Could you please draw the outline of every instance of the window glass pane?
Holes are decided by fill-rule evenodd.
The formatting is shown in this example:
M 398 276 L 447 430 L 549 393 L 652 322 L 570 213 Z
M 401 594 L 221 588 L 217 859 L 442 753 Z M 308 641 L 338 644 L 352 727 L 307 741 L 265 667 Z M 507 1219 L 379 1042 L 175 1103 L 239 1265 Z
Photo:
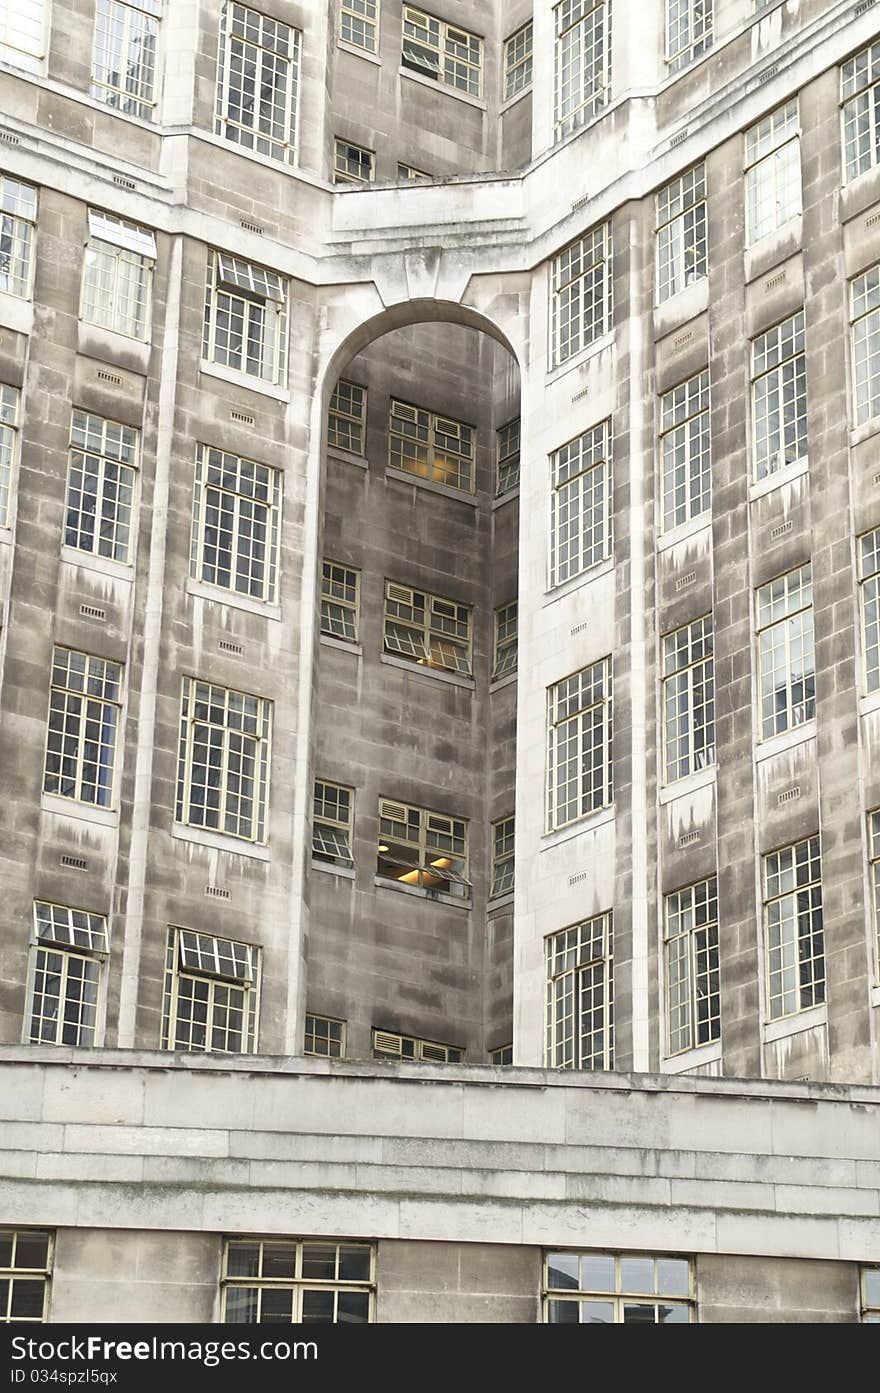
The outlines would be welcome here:
M 614 1272 L 614 1256 L 610 1254 L 587 1254 L 582 1257 L 581 1287 L 584 1291 L 614 1291 L 615 1287 Z
M 574 1253 L 556 1253 L 548 1256 L 548 1287 L 555 1289 L 578 1289 L 578 1255 Z
M 622 1292 L 639 1293 L 651 1293 L 655 1292 L 654 1267 L 654 1262 L 652 1258 L 634 1257 L 623 1257 L 620 1264 L 621 1268 L 621 1288 Z

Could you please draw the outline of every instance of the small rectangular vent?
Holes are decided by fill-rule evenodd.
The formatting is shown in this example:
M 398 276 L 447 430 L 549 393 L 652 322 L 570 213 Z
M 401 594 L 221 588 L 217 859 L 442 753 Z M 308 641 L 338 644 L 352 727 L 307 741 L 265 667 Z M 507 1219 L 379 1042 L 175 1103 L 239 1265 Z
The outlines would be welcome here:
M 875 1 L 876 0 L 861 0 L 861 2 L 855 6 L 854 16 L 858 17 L 872 7 Z
M 137 186 L 135 181 L 125 176 L 116 173 L 113 177 L 113 182 L 119 186 L 131 190 L 135 190 Z
M 574 202 L 571 206 L 571 211 L 573 212 L 585 206 L 590 201 L 590 195 L 583 195 Z
M 251 426 L 255 425 L 255 418 L 251 415 L 234 409 L 230 411 L 230 418 L 235 422 L 246 425 Z
M 693 571 L 679 578 L 675 583 L 675 590 L 679 591 L 695 582 L 697 577 L 696 571 Z
M 787 270 L 782 272 L 768 279 L 764 285 L 764 293 L 768 293 L 778 286 L 784 283 L 787 278 Z
M 403 1041 L 401 1036 L 394 1033 L 374 1030 L 373 1045 L 375 1052 L 401 1057 Z
M 757 79 L 757 85 L 762 85 L 770 80 L 778 73 L 779 69 L 778 64 L 774 64 L 767 68 Z
M 680 837 L 677 845 L 680 850 L 700 840 L 700 831 L 693 831 Z
M 88 870 L 88 862 L 83 858 L 65 854 L 60 857 L 60 863 L 62 867 L 84 871 Z
M 577 873 L 570 876 L 568 881 L 569 887 L 584 882 L 588 877 L 588 872 L 583 871 L 578 873 Z
M 102 622 L 106 619 L 106 611 L 102 608 L 85 604 L 80 604 L 80 614 L 84 617 Z
M 585 387 L 574 394 L 571 399 L 572 403 L 573 404 L 588 397 L 590 394 L 590 387 Z
M 795 786 L 778 795 L 777 801 L 777 805 L 780 806 L 799 799 L 801 795 L 801 790 L 799 786 Z
M 22 144 L 19 136 L 7 130 L 0 130 L 0 140 L 7 144 L 16 146 Z
M 121 377 L 115 374 L 99 369 L 96 374 L 97 378 L 101 381 L 114 386 L 121 386 L 123 381 Z
M 670 139 L 670 148 L 675 148 L 686 140 L 689 133 L 687 127 Z
M 865 225 L 866 229 L 874 226 L 880 222 L 880 212 L 876 212 L 866 219 Z
M 259 225 L 244 219 L 240 219 L 240 224 L 243 229 L 258 235 L 262 236 L 265 230 Z
M 772 540 L 783 536 L 791 531 L 793 527 L 792 519 L 786 522 L 778 525 L 771 529 L 770 535 Z
M 231 898 L 230 891 L 210 884 L 205 886 L 205 895 L 217 899 L 228 900 Z
M 672 346 L 674 350 L 683 347 L 693 339 L 694 335 L 693 331 L 689 331 L 678 336 L 674 341 Z
M 242 654 L 243 650 L 243 645 L 234 643 L 224 640 L 220 640 L 218 645 L 221 651 L 238 655 Z
M 575 637 L 588 629 L 588 621 L 584 621 L 570 628 L 570 636 Z
M 880 471 L 873 476 L 873 484 L 880 484 Z

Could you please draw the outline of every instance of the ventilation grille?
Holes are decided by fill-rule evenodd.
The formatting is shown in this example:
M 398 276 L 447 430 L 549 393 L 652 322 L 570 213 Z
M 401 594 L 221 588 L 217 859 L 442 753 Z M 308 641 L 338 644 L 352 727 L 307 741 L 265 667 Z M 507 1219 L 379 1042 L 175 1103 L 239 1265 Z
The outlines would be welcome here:
M 227 900 L 231 899 L 230 891 L 213 885 L 206 885 L 205 890 L 205 895 L 216 899 Z
M 582 872 L 576 873 L 570 876 L 568 881 L 569 887 L 584 882 L 588 877 L 588 872 L 584 871 Z
M 585 387 L 574 394 L 571 399 L 573 404 L 583 399 L 587 398 L 590 394 L 590 387 Z
M 674 350 L 683 347 L 693 339 L 694 335 L 692 330 L 678 336 L 674 341 L 672 346 Z
M 0 141 L 10 145 L 20 145 L 21 143 L 20 137 L 9 131 L 5 130 L 0 130 Z
M 793 524 L 791 520 L 772 528 L 770 533 L 771 539 L 776 539 L 788 533 L 792 530 Z
M 121 377 L 115 374 L 99 369 L 96 375 L 98 379 L 114 386 L 121 386 L 123 381 Z
M 875 0 L 861 0 L 861 2 L 855 6 L 854 16 L 857 17 L 864 13 L 873 6 Z
M 670 148 L 674 148 L 682 143 L 687 139 L 689 132 L 687 128 L 686 128 L 670 139 Z
M 697 572 L 693 571 L 681 577 L 675 583 L 675 590 L 679 591 L 694 583 L 697 577 Z
M 243 647 L 242 645 L 223 640 L 220 640 L 218 645 L 221 650 L 228 653 L 239 655 L 243 653 Z
M 780 794 L 777 799 L 777 805 L 781 806 L 800 798 L 801 794 L 801 790 L 799 786 L 795 786 Z
M 243 229 L 261 236 L 263 235 L 264 229 L 259 225 L 241 218 L 240 224 Z
M 116 173 L 113 177 L 113 182 L 119 186 L 131 190 L 135 190 L 137 186 L 135 181 L 125 176 Z
M 394 1033 L 374 1030 L 373 1047 L 376 1052 L 395 1056 L 402 1057 L 402 1037 Z
M 880 471 L 873 476 L 873 484 L 880 484 Z
M 570 633 L 570 637 L 575 637 L 588 629 L 588 621 L 584 621 L 571 628 Z
M 773 277 L 769 278 L 764 285 L 764 293 L 768 293 L 772 290 L 786 281 L 787 277 L 787 270 L 782 272 Z
M 762 85 L 770 80 L 778 73 L 779 69 L 778 64 L 774 64 L 767 68 L 764 72 L 760 74 L 757 80 L 757 85 Z
M 693 831 L 680 837 L 677 845 L 680 850 L 700 840 L 700 831 Z
M 80 614 L 84 617 L 103 622 L 106 618 L 106 613 L 104 609 L 92 605 L 80 604 Z
M 60 863 L 62 867 L 84 871 L 88 870 L 88 862 L 83 858 L 65 854 L 60 857 Z
M 381 800 L 380 803 L 379 813 L 380 817 L 394 821 L 406 823 L 407 819 L 407 809 L 402 805 L 395 804 L 385 800 Z
M 230 418 L 235 422 L 251 426 L 255 425 L 255 419 L 252 415 L 233 409 L 230 413 Z
M 870 228 L 880 222 L 880 212 L 876 212 L 866 219 L 865 226 L 866 228 Z
M 571 206 L 571 211 L 573 212 L 585 206 L 590 200 L 591 195 L 587 194 L 588 195 L 583 195 L 573 202 Z

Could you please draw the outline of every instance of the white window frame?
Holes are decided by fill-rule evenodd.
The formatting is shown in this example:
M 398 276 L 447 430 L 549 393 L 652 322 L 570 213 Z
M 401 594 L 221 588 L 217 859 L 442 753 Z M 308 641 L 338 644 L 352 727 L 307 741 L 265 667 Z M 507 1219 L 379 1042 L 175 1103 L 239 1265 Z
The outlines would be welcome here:
M 858 565 L 862 643 L 863 651 L 865 692 L 869 693 L 880 690 L 880 528 L 864 534 L 859 538 Z
M 18 414 L 20 403 L 19 389 L 0 383 L 0 529 L 11 525 L 18 462 L 19 444 Z
M 768 739 L 806 723 L 815 717 L 815 654 L 811 562 L 774 578 L 756 591 L 756 632 L 758 647 L 758 711 L 759 740 Z M 770 688 L 767 683 L 778 674 L 784 676 L 784 683 Z M 786 703 L 784 711 L 777 710 L 777 697 L 784 692 Z M 781 651 L 782 663 L 777 660 Z
M 448 598 L 431 594 L 385 579 L 383 645 L 384 653 L 429 669 L 437 669 L 468 677 L 472 676 L 472 609 Z
M 122 722 L 124 668 L 120 664 L 56 644 L 53 652 L 43 785 L 43 792 L 110 811 L 115 808 L 118 779 L 118 755 Z M 86 738 L 86 730 L 100 728 L 101 738 L 95 750 L 95 740 Z M 62 735 L 59 749 L 52 751 L 53 735 Z M 63 763 L 73 761 L 73 773 L 63 773 Z M 86 769 L 90 771 L 88 785 L 83 781 Z M 95 796 L 82 796 L 93 789 Z M 53 719 L 58 729 L 53 731 Z
M 529 20 L 504 40 L 504 102 L 511 101 L 517 96 L 525 92 L 532 85 L 533 69 L 533 21 Z
M 243 151 L 253 151 L 268 158 L 295 164 L 297 158 L 300 69 L 302 46 L 302 31 L 279 20 L 243 5 L 236 0 L 222 0 L 219 31 L 214 129 L 216 134 L 235 144 Z M 261 115 L 254 121 L 255 111 L 251 111 L 251 122 L 244 121 L 244 102 L 234 108 L 231 75 L 237 66 L 240 71 L 242 55 L 246 52 L 250 63 L 259 71 L 254 80 L 254 93 L 259 89 L 261 114 L 265 107 L 266 78 L 285 64 L 285 84 L 282 99 L 274 113 L 275 128 L 260 129 Z M 231 113 L 235 108 L 242 113 L 238 118 Z M 233 64 L 234 53 L 239 63 Z
M 721 1040 L 718 906 L 717 877 L 712 877 L 665 895 L 663 921 L 666 1013 L 666 1053 L 669 1057 Z
M 750 246 L 773 233 L 802 213 L 802 186 L 800 152 L 799 102 L 796 95 L 745 132 L 746 245 Z M 794 164 L 796 164 L 796 199 L 794 193 Z
M 313 791 L 312 860 L 320 863 L 351 868 L 354 864 L 353 852 L 355 792 L 353 788 L 320 778 L 315 778 Z
M 841 114 L 843 170 L 843 183 L 847 183 L 880 164 L 880 41 L 876 41 L 843 63 L 840 70 L 841 86 Z
M 612 743 L 613 739 L 612 675 L 611 658 L 607 657 L 548 687 L 547 832 L 560 830 L 612 804 L 613 799 Z M 568 779 L 560 779 L 560 770 L 571 770 Z M 572 803 L 577 805 L 570 817 L 564 811 Z
M 553 588 L 571 581 L 611 556 L 611 473 L 612 451 L 611 419 L 607 418 L 551 453 L 549 588 Z
M 871 897 L 871 921 L 873 925 L 874 962 L 873 973 L 875 982 L 880 982 L 880 809 L 875 809 L 868 812 L 868 867 Z
M 795 1015 L 825 1002 L 825 963 L 820 836 L 816 834 L 764 855 L 762 859 L 762 891 L 765 946 L 765 986 L 768 1020 L 772 1021 Z M 809 981 L 803 981 L 805 963 L 815 965 Z M 806 941 L 814 950 L 808 955 L 802 950 Z
M 419 479 L 444 486 L 472 496 L 475 489 L 477 427 L 396 399 L 390 401 L 388 426 L 389 444 L 388 462 L 390 467 Z
M 850 282 L 850 299 L 854 425 L 860 426 L 880 416 L 880 263 L 865 271 Z
M 342 43 L 372 53 L 377 53 L 379 48 L 380 0 L 341 0 L 339 38 Z
M 586 232 L 555 255 L 551 261 L 550 314 L 551 365 L 557 367 L 588 348 L 613 329 L 613 243 L 611 222 L 607 221 Z
M 323 1016 L 315 1013 L 307 1012 L 305 1018 L 304 1041 L 303 1054 L 311 1057 L 334 1058 L 344 1059 L 346 1054 L 346 1045 L 347 1023 L 343 1020 Z
M 49 1315 L 51 1281 L 53 1269 L 55 1232 L 51 1230 L 35 1230 L 7 1227 L 0 1230 L 0 1282 L 8 1283 L 5 1305 L 0 1306 L 0 1324 L 21 1323 L 46 1323 Z M 36 1287 L 39 1283 L 41 1291 L 39 1314 L 21 1314 L 21 1305 L 16 1303 L 16 1289 Z M 26 1252 L 29 1244 L 41 1243 L 45 1239 L 45 1262 L 39 1265 L 21 1259 L 22 1248 Z
M 866 1266 L 860 1269 L 860 1323 L 880 1323 L 880 1267 Z
M 494 632 L 492 681 L 497 681 L 506 676 L 516 672 L 518 663 L 518 600 L 513 600 L 507 604 L 496 608 L 494 612 Z
M 518 416 L 497 430 L 496 435 L 496 481 L 495 496 L 499 498 L 518 489 L 520 482 L 521 448 L 521 422 Z
M 139 431 L 120 423 L 75 408 L 72 412 L 65 507 L 64 545 L 129 566 L 133 558 L 140 452 Z M 87 486 L 94 480 L 94 489 Z
M 28 72 L 38 74 L 42 72 L 47 49 L 49 10 L 49 0 L 6 0 L 0 15 L 0 62 Z M 24 28 L 25 11 L 30 11 L 27 17 L 28 29 Z
M 0 284 L 0 292 L 28 301 L 33 295 L 36 232 L 38 211 L 38 191 L 35 186 L 4 174 L 0 174 L 0 260 L 2 260 L 4 284 Z
M 157 53 L 163 0 L 97 0 L 91 71 L 91 97 L 125 114 L 150 122 L 155 114 L 158 70 Z
M 712 47 L 714 35 L 714 0 L 666 0 L 665 53 L 666 63 L 670 74 L 676 73 Z
M 367 388 L 341 378 L 337 383 L 332 394 L 328 414 L 327 444 L 329 448 L 340 449 L 362 458 L 366 455 L 366 432 Z
M 89 237 L 85 247 L 80 308 L 82 321 L 139 341 L 149 341 L 151 332 L 153 278 L 157 254 L 155 235 L 151 230 L 123 220 L 111 214 L 88 209 Z
M 554 9 L 555 42 L 554 89 L 554 121 L 555 141 L 560 141 L 591 119 L 610 101 L 612 74 L 611 17 L 611 0 L 563 0 Z M 584 63 L 584 49 L 589 51 L 588 63 Z
M 25 1043 L 89 1047 L 102 1044 L 104 974 L 109 950 L 107 919 L 104 915 L 39 900 L 34 902 L 25 1024 Z M 58 993 L 54 994 L 56 1015 L 46 1014 L 45 1006 L 50 997 L 45 988 L 48 976 L 58 978 Z
M 751 343 L 752 437 L 755 478 L 760 480 L 788 465 L 806 461 L 808 455 L 805 332 L 805 315 L 803 308 L 755 338 Z
M 657 303 L 662 304 L 688 286 L 706 278 L 708 270 L 707 227 L 707 189 L 705 163 L 701 162 L 666 185 L 656 196 Z
M 366 185 L 375 182 L 376 166 L 376 156 L 374 151 L 366 147 L 362 147 L 344 137 L 334 137 L 334 150 L 333 183 L 340 184 Z
M 277 273 L 259 265 L 211 248 L 208 252 L 203 352 L 206 359 L 254 379 L 280 386 L 285 384 L 287 365 L 287 318 L 288 280 Z M 259 345 L 256 353 L 248 345 Z M 233 318 L 240 323 L 240 328 L 234 326 Z
M 320 631 L 322 635 L 333 638 L 340 642 L 355 645 L 359 642 L 359 617 L 361 570 L 325 559 L 322 563 Z
M 237 1236 L 224 1241 L 221 1277 L 221 1322 L 276 1325 L 310 1323 L 372 1323 L 375 1319 L 375 1244 L 337 1239 L 253 1238 Z M 351 1281 L 339 1275 L 345 1253 L 367 1258 L 368 1276 Z M 310 1296 L 322 1297 L 333 1296 L 333 1321 L 322 1321 L 314 1310 L 305 1311 Z M 247 1290 L 255 1295 L 255 1319 L 251 1321 L 229 1294 L 237 1290 Z M 238 1249 L 242 1250 L 246 1266 L 256 1265 L 256 1274 L 236 1276 L 231 1269 L 234 1265 L 230 1260 Z M 326 1263 L 331 1252 L 334 1278 L 320 1278 L 310 1275 L 309 1265 Z M 268 1273 L 276 1274 L 281 1271 L 281 1254 L 284 1249 L 290 1252 L 290 1273 L 282 1276 L 263 1274 L 268 1250 L 272 1255 Z M 345 1309 L 345 1296 L 359 1297 L 358 1305 L 367 1309 L 365 1322 Z M 278 1296 L 290 1294 L 285 1303 L 290 1309 L 282 1321 Z M 263 1319 L 264 1302 L 268 1312 Z
M 163 997 L 161 1045 L 162 1050 L 230 1055 L 253 1054 L 257 1049 L 262 949 L 254 944 L 173 925 L 168 930 Z M 181 991 L 181 982 L 191 983 L 192 1003 L 196 1001 L 194 988 L 203 984 L 204 1022 L 195 1021 L 195 1011 L 190 1022 L 180 1015 L 181 1007 L 190 1000 Z M 215 1032 L 230 1029 L 224 1022 L 224 1012 L 228 1021 L 240 1015 L 241 1049 L 225 1049 L 214 1044 Z M 188 1023 L 204 1029 L 204 1043 L 181 1043 L 183 1029 Z
M 197 582 L 265 604 L 278 603 L 282 493 L 282 471 L 202 443 L 196 450 L 191 538 L 190 575 Z M 262 528 L 262 557 L 255 552 L 255 531 L 258 520 Z M 224 544 L 221 549 L 221 521 Z
M 403 162 L 398 161 L 397 168 L 397 179 L 401 182 L 418 182 L 434 179 L 434 175 Z
M 381 797 L 379 801 L 379 839 L 377 845 L 377 876 L 408 886 L 423 889 L 430 895 L 442 893 L 460 898 L 468 898 L 471 888 L 468 877 L 469 855 L 469 822 L 465 820 L 424 808 Z
M 663 530 L 668 532 L 674 528 L 711 514 L 712 496 L 711 403 L 710 374 L 708 367 L 661 395 L 660 402 L 660 451 L 662 466 L 662 506 Z
M 402 34 L 401 67 L 413 71 L 450 89 L 477 98 L 482 97 L 482 76 L 484 56 L 483 38 L 411 5 L 404 4 L 402 8 Z
M 546 1251 L 543 1268 L 543 1322 L 551 1323 L 694 1323 L 696 1319 L 696 1292 L 693 1265 L 690 1259 L 674 1255 L 588 1251 Z M 642 1315 L 633 1320 L 627 1320 L 627 1311 L 653 1311 L 653 1318 Z M 649 1262 L 652 1266 L 651 1284 L 638 1280 Z M 673 1321 L 660 1318 L 663 1312 L 679 1312 Z M 603 1268 L 612 1275 L 601 1282 L 590 1280 L 600 1276 Z M 677 1289 L 668 1293 L 662 1289 L 667 1282 Z M 671 1282 L 673 1265 L 676 1270 Z
M 714 637 L 713 618 L 711 614 L 691 621 L 662 637 L 662 681 L 664 782 L 668 784 L 715 764 L 714 679 Z
M 490 883 L 489 899 L 511 894 L 514 889 L 515 861 L 515 816 L 511 814 L 492 823 L 492 871 Z
M 462 1063 L 466 1053 L 463 1048 L 421 1038 L 404 1035 L 395 1032 L 374 1028 L 372 1034 L 374 1058 L 397 1058 L 403 1060 L 436 1063 Z
M 267 834 L 269 773 L 271 762 L 272 701 L 194 677 L 184 676 L 182 687 L 176 807 L 177 822 L 254 844 L 266 844 Z M 214 767 L 205 762 L 219 753 L 219 788 L 216 809 L 211 809 L 208 795 L 211 785 L 204 783 L 201 803 L 194 798 L 194 773 Z M 246 758 L 253 767 L 250 798 L 242 793 L 241 761 Z M 224 719 L 214 719 L 212 712 L 221 712 Z M 196 714 L 207 706 L 208 715 Z
M 568 1069 L 594 1071 L 614 1069 L 614 1009 L 613 914 L 608 911 L 552 933 L 545 938 L 546 986 L 545 1067 L 558 1070 Z

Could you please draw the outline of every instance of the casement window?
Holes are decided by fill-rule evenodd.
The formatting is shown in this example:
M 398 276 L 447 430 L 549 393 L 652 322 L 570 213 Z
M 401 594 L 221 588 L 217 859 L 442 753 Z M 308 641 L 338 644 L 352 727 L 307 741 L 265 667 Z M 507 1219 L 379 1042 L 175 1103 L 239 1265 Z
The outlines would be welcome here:
M 868 843 L 869 871 L 876 954 L 875 977 L 880 981 L 880 810 L 875 810 L 868 814 Z
M 546 1067 L 556 1069 L 606 1070 L 614 1068 L 613 959 L 612 914 L 608 912 L 550 935 L 545 941 L 547 972 L 546 1019 Z
M 16 388 L 0 384 L 0 527 L 8 526 L 11 518 L 11 505 L 13 480 L 17 457 L 17 432 L 20 395 Z
M 114 775 L 122 699 L 122 665 L 104 659 L 56 646 L 53 651 L 47 742 L 43 787 L 44 791 L 87 804 L 109 809 L 115 802 Z
M 0 175 L 0 291 L 27 300 L 32 294 L 37 207 L 37 188 L 6 175 Z
M 0 0 L 0 62 L 31 72 L 39 72 L 46 48 L 47 0 Z
M 393 1032 L 373 1029 L 373 1052 L 375 1058 L 394 1058 L 426 1062 L 454 1063 L 463 1062 L 465 1051 L 461 1048 L 414 1037 L 410 1037 Z
M 800 309 L 796 314 L 753 340 L 751 358 L 755 475 L 759 480 L 789 464 L 807 458 L 807 423 L 805 329 L 804 311 Z
M 312 854 L 314 861 L 347 867 L 353 866 L 353 823 L 354 789 L 317 779 L 314 784 Z
M 95 1042 L 100 981 L 109 948 L 106 918 L 102 915 L 40 901 L 34 903 L 34 929 L 31 952 L 28 1040 L 32 1043 L 80 1046 L 93 1046 Z
M 611 0 L 565 0 L 554 8 L 555 30 L 555 135 L 557 142 L 590 120 L 609 101 L 611 84 Z
M 796 96 L 747 131 L 745 141 L 747 224 L 747 242 L 749 246 L 779 228 L 802 212 L 798 101 Z
M 334 162 L 333 179 L 334 183 L 350 183 L 363 184 L 375 182 L 375 152 L 338 137 L 334 141 Z
M 403 23 L 402 66 L 458 91 L 477 97 L 482 94 L 483 39 L 404 3 L 402 15 Z
M 661 396 L 660 446 L 663 478 L 663 520 L 666 531 L 711 511 L 711 483 L 710 389 L 709 372 L 708 368 Z
M 72 413 L 65 513 L 64 543 L 72 548 L 127 564 L 132 560 L 132 529 L 136 475 L 139 462 L 139 433 L 131 427 L 75 409 Z
M 513 891 L 514 881 L 515 817 L 511 816 L 498 820 L 492 824 L 492 870 L 490 898 L 506 895 Z
M 268 603 L 277 603 L 282 476 L 280 471 L 203 444 L 197 449 L 193 499 L 190 574 L 197 581 Z
M 548 831 L 560 829 L 612 803 L 612 731 L 611 658 L 606 658 L 550 687 L 548 691 L 548 793 L 547 826 Z
M 854 407 L 855 424 L 860 425 L 880 415 L 880 264 L 851 281 L 851 307 Z
M 287 280 L 276 273 L 228 254 L 211 250 L 208 256 L 203 351 L 208 360 L 277 385 L 283 384 L 286 376 L 287 342 Z
M 759 660 L 760 738 L 765 739 L 798 726 L 812 719 L 815 714 L 815 671 L 811 565 L 807 564 L 772 581 L 757 590 L 757 623 Z
M 155 103 L 156 52 L 163 0 L 135 0 L 131 3 L 124 3 L 120 0 L 97 0 L 91 82 L 91 96 L 125 113 L 146 120 L 152 119 Z
M 379 831 L 377 875 L 406 885 L 462 898 L 469 896 L 468 863 L 468 822 L 426 809 L 402 804 L 383 798 L 379 802 Z
M 164 990 L 161 1048 L 171 1050 L 236 1054 L 254 1053 L 256 1046 L 261 950 L 253 945 L 172 926 L 168 933 Z
M 300 75 L 301 31 L 230 0 L 224 0 L 221 10 L 214 132 L 242 147 L 279 160 L 295 161 L 297 140 L 297 111 Z
M 392 399 L 389 418 L 389 465 L 409 474 L 470 494 L 474 493 L 476 427 Z
M 694 1287 L 690 1261 L 686 1258 L 602 1252 L 566 1252 L 547 1252 L 544 1270 L 544 1321 L 548 1323 L 625 1323 L 629 1324 L 690 1323 L 695 1321 Z
M 379 5 L 381 0 L 342 0 L 340 16 L 340 40 L 374 54 L 378 51 Z
M 880 1323 L 880 1268 L 867 1268 L 861 1268 L 860 1279 L 860 1315 L 862 1323 Z
M 385 593 L 383 643 L 385 652 L 423 666 L 441 669 L 463 675 L 471 675 L 471 609 L 467 606 L 386 580 Z
M 606 222 L 578 239 L 553 258 L 551 281 L 551 332 L 553 365 L 558 366 L 610 331 L 612 327 L 612 235 L 610 222 Z
M 516 418 L 497 431 L 496 450 L 496 497 L 500 497 L 518 488 L 520 480 L 520 454 L 521 440 L 520 419 Z
M 715 876 L 666 896 L 664 929 L 667 1031 L 667 1052 L 670 1056 L 720 1039 L 720 1004 L 717 880 Z
M 42 1323 L 48 1319 L 49 1291 L 53 1260 L 54 1234 L 47 1231 L 23 1229 L 0 1229 L 0 1323 L 14 1323 L 23 1322 Z
M 148 340 L 150 331 L 152 284 L 156 257 L 156 241 L 152 231 L 105 213 L 89 209 L 89 239 L 85 248 L 81 306 L 81 317 L 84 322 L 100 326 L 135 339 Z
M 825 1001 L 825 977 L 820 842 L 817 835 L 763 857 L 764 925 L 767 978 L 768 1017 L 773 1020 L 805 1010 Z
M 266 812 L 272 703 L 264 699 L 185 676 L 182 693 L 176 813 L 177 821 L 259 843 L 266 840 Z
M 513 1047 L 511 1043 L 498 1047 L 489 1051 L 489 1063 L 493 1066 L 512 1066 L 513 1062 Z
M 504 41 L 504 101 L 509 100 L 530 86 L 532 82 L 533 56 L 533 22 L 530 20 Z
M 667 0 L 666 11 L 666 61 L 670 73 L 674 73 L 711 48 L 713 40 L 714 10 L 714 0 Z
M 656 202 L 657 242 L 657 301 L 661 304 L 686 287 L 707 276 L 707 197 L 705 165 L 701 163 L 669 183 L 658 193 Z
M 328 446 L 344 450 L 363 458 L 366 450 L 366 416 L 367 388 L 341 379 L 333 390 L 328 415 Z
M 433 175 L 410 165 L 399 161 L 397 165 L 397 175 L 398 181 L 405 182 L 416 182 L 425 180 L 429 180 L 434 177 Z
M 371 1244 L 331 1240 L 232 1239 L 225 1241 L 221 1283 L 223 1323 L 305 1324 L 366 1323 L 375 1320 L 375 1251 Z
M 515 671 L 517 667 L 518 627 L 518 602 L 514 601 L 495 610 L 494 659 L 492 680 L 497 680 Z
M 611 422 L 608 418 L 551 454 L 550 587 L 563 584 L 611 555 Z
M 322 564 L 320 633 L 353 644 L 358 642 L 359 624 L 360 570 L 325 560 Z
M 844 181 L 848 182 L 880 163 L 880 40 L 849 59 L 841 68 L 841 96 L 843 125 Z
M 713 620 L 710 614 L 696 620 L 665 636 L 662 641 L 663 673 L 663 716 L 666 783 L 715 764 L 714 687 L 714 651 Z
M 865 691 L 870 692 L 880 690 L 880 528 L 859 538 L 859 571 L 861 598 L 862 627 L 865 669 Z
M 311 1014 L 305 1014 L 304 1055 L 331 1058 L 345 1058 L 346 1025 L 344 1021 Z

